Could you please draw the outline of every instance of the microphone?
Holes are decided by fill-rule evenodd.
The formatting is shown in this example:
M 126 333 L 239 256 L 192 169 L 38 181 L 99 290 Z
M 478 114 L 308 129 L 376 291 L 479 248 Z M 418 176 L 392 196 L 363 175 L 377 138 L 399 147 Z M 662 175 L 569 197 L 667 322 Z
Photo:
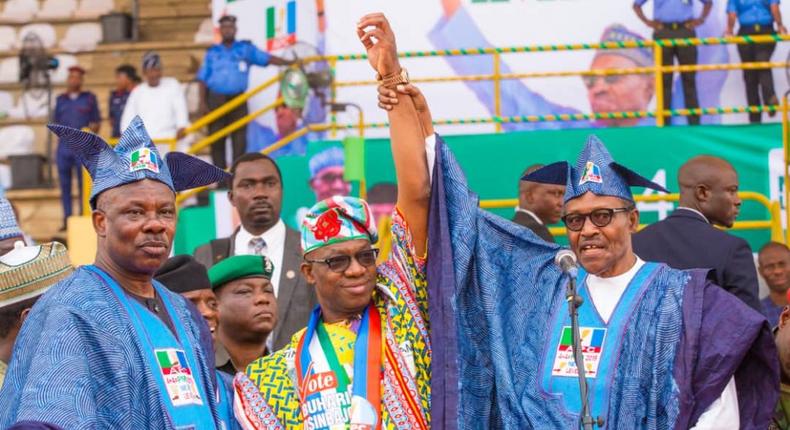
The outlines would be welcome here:
M 571 250 L 567 249 L 561 249 L 556 255 L 554 261 L 555 263 L 562 271 L 573 279 L 575 279 L 577 275 L 577 259 L 575 255 Z

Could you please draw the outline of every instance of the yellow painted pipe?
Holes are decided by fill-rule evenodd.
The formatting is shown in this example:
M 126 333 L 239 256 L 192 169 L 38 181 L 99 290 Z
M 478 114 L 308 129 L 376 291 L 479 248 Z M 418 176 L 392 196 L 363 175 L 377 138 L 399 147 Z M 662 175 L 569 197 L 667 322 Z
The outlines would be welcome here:
M 257 117 L 275 108 L 283 103 L 283 98 L 278 98 L 275 102 L 268 105 L 243 117 L 214 133 L 200 140 L 188 149 L 187 153 L 191 154 L 195 154 L 204 148 L 209 146 L 252 121 Z
M 788 181 L 790 177 L 788 173 L 788 166 L 790 166 L 790 144 L 788 140 L 790 137 L 790 116 L 788 112 L 790 109 L 787 95 L 786 93 L 782 100 L 782 129 L 783 159 L 784 195 L 785 212 L 786 234 L 784 243 L 790 244 L 790 199 L 790 191 L 788 188 L 790 185 Z
M 662 48 L 657 46 L 653 46 L 654 60 L 654 81 L 656 104 L 656 127 L 662 127 L 665 125 L 664 108 L 666 101 L 664 100 L 663 79 L 663 55 Z

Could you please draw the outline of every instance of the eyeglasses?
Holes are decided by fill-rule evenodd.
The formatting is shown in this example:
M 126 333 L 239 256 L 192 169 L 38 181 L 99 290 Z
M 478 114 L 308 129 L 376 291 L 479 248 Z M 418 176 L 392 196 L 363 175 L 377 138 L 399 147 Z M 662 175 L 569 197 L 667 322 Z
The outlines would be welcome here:
M 602 76 L 586 75 L 582 77 L 584 85 L 589 89 L 595 86 L 595 85 L 599 79 L 603 80 L 606 85 L 612 85 L 617 83 L 627 75 L 610 75 Z
M 329 172 L 331 173 L 326 173 L 322 175 L 315 177 L 314 180 L 327 184 L 333 184 L 336 182 L 340 181 L 344 182 L 344 177 L 342 173 L 333 173 Z
M 581 231 L 587 218 L 589 218 L 593 225 L 600 227 L 604 227 L 610 224 L 613 218 L 614 214 L 622 212 L 629 212 L 635 208 L 631 205 L 630 207 L 616 208 L 607 208 L 597 209 L 588 213 L 574 213 L 566 215 L 561 218 L 568 230 L 576 232 Z
M 352 256 L 348 255 L 341 255 L 320 260 L 312 260 L 305 258 L 304 261 L 312 263 L 322 263 L 327 265 L 330 270 L 337 273 L 341 273 L 350 267 Z M 358 252 L 353 257 L 359 264 L 365 267 L 375 266 L 380 249 L 372 248 Z

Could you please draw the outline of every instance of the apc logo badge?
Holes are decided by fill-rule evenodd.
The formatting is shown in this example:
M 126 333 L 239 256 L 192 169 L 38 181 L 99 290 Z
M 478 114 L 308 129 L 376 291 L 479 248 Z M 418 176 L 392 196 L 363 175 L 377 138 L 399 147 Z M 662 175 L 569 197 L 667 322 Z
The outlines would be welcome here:
M 296 0 L 290 0 L 286 2 L 284 7 L 279 7 L 271 6 L 267 8 L 266 15 L 266 28 L 267 50 L 272 51 L 284 48 L 292 45 L 296 43 L 296 24 L 297 20 L 296 11 Z
M 580 185 L 590 182 L 599 183 L 603 183 L 600 167 L 591 161 L 587 161 L 586 165 L 581 178 L 579 184 Z
M 140 148 L 131 153 L 130 158 L 130 172 L 135 172 L 141 170 L 148 170 L 159 174 L 159 167 L 157 154 L 148 148 Z

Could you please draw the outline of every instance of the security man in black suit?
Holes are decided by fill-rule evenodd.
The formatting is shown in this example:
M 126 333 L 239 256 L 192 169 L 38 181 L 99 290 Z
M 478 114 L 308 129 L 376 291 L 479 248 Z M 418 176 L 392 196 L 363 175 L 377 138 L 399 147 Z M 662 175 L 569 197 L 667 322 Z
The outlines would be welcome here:
M 272 279 L 278 310 L 278 321 L 268 343 L 271 351 L 275 351 L 289 343 L 292 335 L 306 326 L 312 311 L 318 303 L 314 287 L 307 283 L 300 270 L 302 259 L 300 233 L 286 226 L 280 218 L 283 194 L 282 175 L 274 159 L 259 153 L 247 153 L 236 159 L 230 170 L 232 176 L 228 197 L 238 212 L 242 224 L 230 237 L 216 239 L 195 249 L 194 258 L 208 268 L 231 255 L 264 255 L 272 261 L 275 267 Z
M 549 242 L 556 242 L 547 226 L 558 222 L 562 214 L 563 199 L 565 191 L 565 186 L 559 185 L 535 183 L 521 180 L 519 184 L 519 205 L 516 209 L 516 213 L 512 221 L 528 228 L 541 238 Z M 523 177 L 542 167 L 542 164 L 536 164 L 527 168 L 521 176 Z
M 632 236 L 634 250 L 643 260 L 663 262 L 676 269 L 705 268 L 712 269 L 709 278 L 759 312 L 761 308 L 758 298 L 758 279 L 751 248 L 745 240 L 718 229 L 713 225 L 731 228 L 738 214 L 741 203 L 738 193 L 739 184 L 737 174 L 731 164 L 724 160 L 713 156 L 698 156 L 685 163 L 679 170 L 678 179 L 680 190 L 679 208 L 664 220 L 651 225 Z

